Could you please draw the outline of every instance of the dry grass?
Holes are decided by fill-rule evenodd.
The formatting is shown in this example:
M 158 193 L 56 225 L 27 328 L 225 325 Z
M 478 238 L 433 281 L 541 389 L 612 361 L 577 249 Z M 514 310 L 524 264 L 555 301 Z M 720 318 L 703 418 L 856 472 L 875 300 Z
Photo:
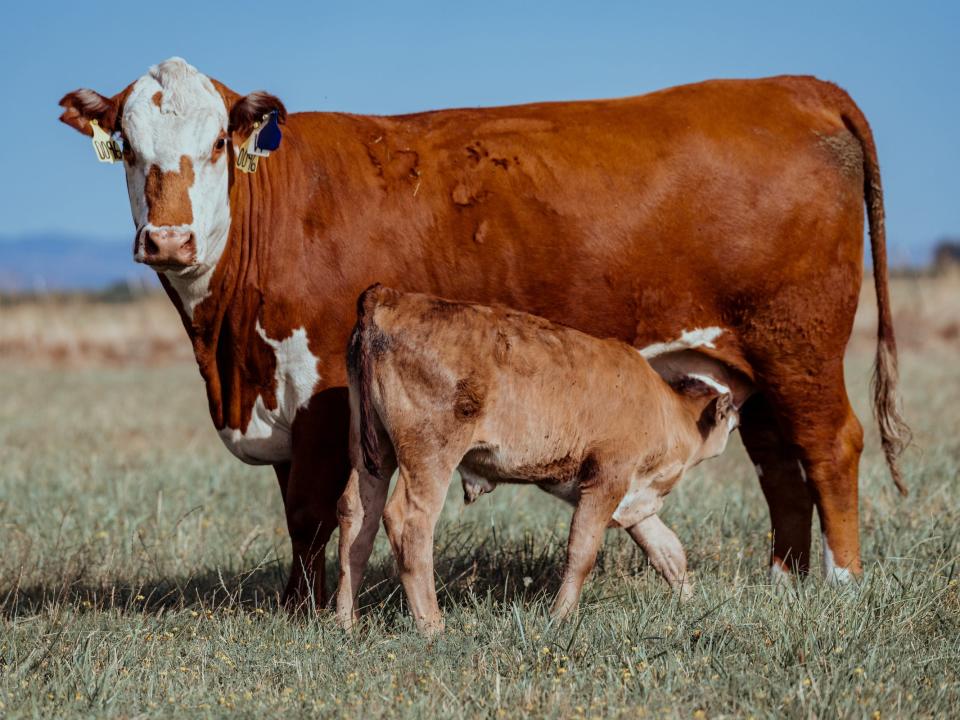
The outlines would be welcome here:
M 279 496 L 270 470 L 240 465 L 220 446 L 208 418 L 203 388 L 193 363 L 146 352 L 158 338 L 187 346 L 179 320 L 161 297 L 122 306 L 42 305 L 0 308 L 4 352 L 0 369 L 0 717 L 167 716 L 540 717 L 942 717 L 954 715 L 960 699 L 960 588 L 957 583 L 960 471 L 960 376 L 950 324 L 957 319 L 960 282 L 897 280 L 894 285 L 906 409 L 919 443 L 904 459 L 911 498 L 899 499 L 886 472 L 869 412 L 867 385 L 872 352 L 872 295 L 862 310 L 848 357 L 850 393 L 867 430 L 861 497 L 865 578 L 858 586 L 838 590 L 813 578 L 784 590 L 766 584 L 767 514 L 756 480 L 739 443 L 684 481 L 667 502 L 664 518 L 684 541 L 699 584 L 692 602 L 680 606 L 623 533 L 609 533 L 601 559 L 586 589 L 584 608 L 576 622 L 553 626 L 544 611 L 557 582 L 569 510 L 533 488 L 502 488 L 467 509 L 453 491 L 438 529 L 437 572 L 449 631 L 431 643 L 412 631 L 382 533 L 376 548 L 359 631 L 346 639 L 326 613 L 292 620 L 276 608 L 289 554 Z M 111 337 L 119 338 L 120 351 L 105 352 Z
M 158 291 L 129 302 L 105 302 L 81 295 L 44 297 L 0 303 L 0 362 L 53 364 L 60 366 L 87 366 L 129 364 L 135 366 L 191 360 L 192 354 L 176 310 L 163 293 Z M 895 303 L 894 319 L 900 348 L 922 352 L 928 348 L 960 348 L 960 272 L 931 277 L 896 277 L 890 280 Z M 875 297 L 870 276 L 865 279 L 850 349 L 867 352 L 872 351 L 876 329 Z
M 66 366 L 131 364 L 136 365 L 162 363 L 192 359 L 192 352 L 183 327 L 175 309 L 164 294 L 157 292 L 130 302 L 104 302 L 78 295 L 62 297 L 53 296 L 0 304 L 0 360 L 15 363 L 36 363 Z
M 891 291 L 894 303 L 894 322 L 898 345 L 903 351 L 922 352 L 928 349 L 951 349 L 960 350 L 960 273 L 945 273 L 937 276 L 906 276 L 896 277 L 891 280 Z M 866 277 L 853 331 L 852 346 L 857 350 L 871 351 L 876 335 L 876 306 L 872 278 Z

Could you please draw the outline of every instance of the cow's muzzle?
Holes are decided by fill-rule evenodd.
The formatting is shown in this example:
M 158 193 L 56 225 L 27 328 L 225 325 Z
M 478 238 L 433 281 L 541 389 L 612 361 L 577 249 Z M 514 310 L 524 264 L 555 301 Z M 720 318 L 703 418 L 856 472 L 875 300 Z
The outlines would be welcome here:
M 196 261 L 196 238 L 194 233 L 188 230 L 168 228 L 144 228 L 138 233 L 134 249 L 134 260 L 146 264 L 157 270 L 181 269 L 193 265 Z

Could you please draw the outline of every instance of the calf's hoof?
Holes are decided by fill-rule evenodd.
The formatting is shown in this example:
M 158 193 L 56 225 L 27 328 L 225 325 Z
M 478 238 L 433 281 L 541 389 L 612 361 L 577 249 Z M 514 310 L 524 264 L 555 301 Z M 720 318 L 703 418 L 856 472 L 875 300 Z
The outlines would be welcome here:
M 418 632 L 422 635 L 429 638 L 437 636 L 443 633 L 445 628 L 445 624 L 442 617 L 434 617 L 432 618 L 417 618 L 415 621 Z
M 579 605 L 578 601 L 561 600 L 558 596 L 551 609 L 550 614 L 551 618 L 556 621 L 563 621 L 574 615 L 578 609 Z
M 695 584 L 692 575 L 688 572 L 674 589 L 677 591 L 680 601 L 685 602 L 691 600 L 693 596 Z
M 358 614 L 351 609 L 347 610 L 342 610 L 338 608 L 336 611 L 336 620 L 341 629 L 350 634 L 358 619 Z

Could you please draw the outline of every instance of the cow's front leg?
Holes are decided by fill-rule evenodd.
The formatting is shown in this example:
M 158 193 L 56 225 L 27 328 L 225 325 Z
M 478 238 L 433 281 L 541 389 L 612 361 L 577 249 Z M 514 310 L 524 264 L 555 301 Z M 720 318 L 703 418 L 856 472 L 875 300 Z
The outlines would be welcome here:
M 312 605 L 317 608 L 323 607 L 327 601 L 325 582 L 325 557 L 326 545 L 336 525 L 336 514 L 334 510 L 327 514 L 316 515 L 311 508 L 287 505 L 287 524 L 291 539 L 292 563 L 290 574 L 281 601 L 286 609 L 293 612 L 305 609 Z
M 327 603 L 325 583 L 325 547 L 337 524 L 337 503 L 346 485 L 350 468 L 348 453 L 349 408 L 346 388 L 330 388 L 314 396 L 309 406 L 298 414 L 292 431 L 292 455 L 283 498 L 293 557 L 290 575 L 282 600 L 288 611 L 308 607 L 311 600 L 320 608 Z
M 687 561 L 684 549 L 679 539 L 673 531 L 661 521 L 658 515 L 654 514 L 627 528 L 628 533 L 643 550 L 654 567 L 664 578 L 673 590 L 678 591 L 684 600 L 692 596 L 692 579 L 687 572 Z

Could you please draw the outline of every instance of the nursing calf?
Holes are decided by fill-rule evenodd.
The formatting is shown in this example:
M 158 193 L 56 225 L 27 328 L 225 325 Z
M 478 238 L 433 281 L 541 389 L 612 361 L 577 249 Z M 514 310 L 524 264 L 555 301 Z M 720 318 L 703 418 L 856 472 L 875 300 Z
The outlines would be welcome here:
M 561 617 L 575 608 L 607 527 L 624 527 L 672 587 L 689 593 L 684 550 L 675 534 L 657 517 L 663 498 L 690 467 L 721 452 L 737 422 L 736 400 L 721 383 L 675 374 L 670 385 L 662 378 L 634 348 L 616 340 L 601 340 L 531 315 L 503 308 L 460 303 L 373 286 L 358 301 L 358 320 L 349 345 L 352 475 L 339 507 L 341 575 L 337 598 L 338 617 L 345 626 L 352 624 L 355 595 L 382 515 L 416 625 L 426 632 L 443 628 L 433 580 L 433 534 L 454 469 L 460 468 L 467 502 L 500 483 L 531 483 L 575 505 L 568 543 L 566 566 L 552 613 Z M 384 508 L 389 479 L 399 467 L 396 489 Z

